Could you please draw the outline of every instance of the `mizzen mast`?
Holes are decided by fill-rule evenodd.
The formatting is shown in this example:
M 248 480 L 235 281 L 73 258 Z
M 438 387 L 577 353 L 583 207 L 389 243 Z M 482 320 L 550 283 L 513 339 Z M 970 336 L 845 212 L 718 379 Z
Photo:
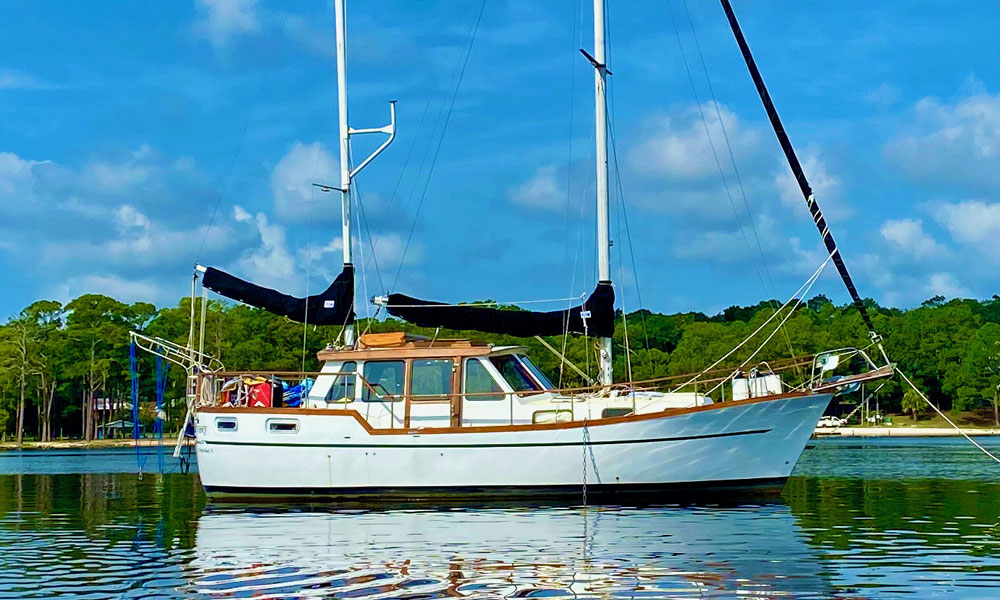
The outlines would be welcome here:
M 345 0 L 335 0 L 336 56 L 337 66 L 339 137 L 340 190 L 341 194 L 343 260 L 345 267 L 352 265 L 352 240 L 350 190 L 349 135 L 346 74 L 346 45 Z M 352 323 L 345 326 L 343 333 L 345 345 L 354 346 L 354 328 Z
M 346 29 L 345 0 L 334 0 L 335 17 L 338 100 L 340 185 L 338 189 L 341 194 L 343 259 L 345 269 L 353 269 L 351 202 L 351 185 L 353 178 L 392 142 L 395 136 L 395 101 L 390 101 L 390 124 L 381 128 L 354 129 L 349 126 L 348 119 L 346 65 Z M 389 136 L 378 148 L 357 166 L 352 169 L 350 161 L 350 135 L 381 133 Z M 352 322 L 344 326 L 344 343 L 348 346 L 354 346 L 354 327 Z M 320 186 L 329 191 L 329 186 Z

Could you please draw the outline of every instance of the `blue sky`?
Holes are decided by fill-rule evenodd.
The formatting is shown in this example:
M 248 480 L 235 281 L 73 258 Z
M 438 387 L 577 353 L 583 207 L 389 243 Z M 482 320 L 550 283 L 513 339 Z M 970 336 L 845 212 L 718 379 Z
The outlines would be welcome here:
M 4 35 L 0 37 L 0 266 L 5 282 L 0 314 L 10 316 L 35 299 L 67 300 L 88 291 L 171 306 L 186 292 L 195 260 L 297 295 L 321 289 L 340 268 L 339 198 L 315 192 L 311 182 L 338 180 L 332 5 L 327 1 L 205 0 L 186 2 L 3 2 Z M 481 0 L 447 0 L 435 2 L 351 2 L 348 11 L 351 126 L 383 126 L 389 99 L 398 100 L 398 140 L 357 179 L 367 224 L 358 231 L 359 296 L 395 291 L 437 300 L 526 300 L 576 296 L 594 284 L 593 73 L 576 49 L 592 47 L 589 3 L 488 0 L 442 140 L 440 135 Z M 935 294 L 988 298 L 1000 290 L 1000 72 L 996 65 L 1000 5 L 992 0 L 816 3 L 735 1 L 735 10 L 862 294 L 891 305 L 912 306 Z M 789 297 L 826 257 L 781 155 L 717 1 L 638 1 L 610 3 L 612 116 L 618 165 L 613 176 L 613 273 L 623 306 L 661 311 L 709 311 L 770 296 Z M 831 269 L 812 291 L 848 301 Z M 363 156 L 377 141 L 357 138 L 354 153 Z M 724 136 L 728 138 L 743 189 L 738 187 Z

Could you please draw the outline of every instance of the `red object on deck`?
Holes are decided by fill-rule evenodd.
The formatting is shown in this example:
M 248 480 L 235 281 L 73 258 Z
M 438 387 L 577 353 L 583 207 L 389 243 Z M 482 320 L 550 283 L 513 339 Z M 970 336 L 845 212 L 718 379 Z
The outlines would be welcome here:
M 268 382 L 264 382 L 250 387 L 248 398 L 249 398 L 248 404 L 252 407 L 271 407 L 272 403 L 272 385 Z

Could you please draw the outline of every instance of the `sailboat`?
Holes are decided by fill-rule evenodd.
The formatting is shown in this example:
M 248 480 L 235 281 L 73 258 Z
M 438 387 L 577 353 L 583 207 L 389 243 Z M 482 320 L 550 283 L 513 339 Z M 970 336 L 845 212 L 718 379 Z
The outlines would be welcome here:
M 604 0 L 594 0 L 594 47 L 585 55 L 595 70 L 597 279 L 593 293 L 577 307 L 550 312 L 508 311 L 490 307 L 431 302 L 396 293 L 372 299 L 393 315 L 419 326 L 489 332 L 518 336 L 579 335 L 594 339 L 599 368 L 595 386 L 558 390 L 522 348 L 460 339 L 423 338 L 401 332 L 355 335 L 351 195 L 354 177 L 395 138 L 395 110 L 391 104 L 389 126 L 360 130 L 349 127 L 347 110 L 345 0 L 335 0 L 340 166 L 340 192 L 342 208 L 343 271 L 324 293 L 300 299 L 252 284 L 212 267 L 197 267 L 204 288 L 304 323 L 342 325 L 342 342 L 319 353 L 322 369 L 314 375 L 225 371 L 201 366 L 202 352 L 191 352 L 189 411 L 195 430 L 198 466 L 204 490 L 211 498 L 281 496 L 365 499 L 413 499 L 439 497 L 586 496 L 638 493 L 662 498 L 674 491 L 781 486 L 791 473 L 819 419 L 835 394 L 851 390 L 858 382 L 891 375 L 892 365 L 877 366 L 863 351 L 849 347 L 785 365 L 810 371 L 796 386 L 784 381 L 777 367 L 712 370 L 723 361 L 683 381 L 612 381 L 612 337 L 615 327 L 615 297 L 610 265 L 605 19 Z M 870 324 L 810 189 L 808 202 L 831 253 L 827 260 L 837 265 L 866 320 Z M 363 134 L 388 134 L 388 139 L 355 168 L 350 167 L 349 138 Z M 288 402 L 273 382 L 278 377 L 303 377 L 300 395 Z M 855 375 L 833 375 L 836 368 L 861 355 L 868 370 Z M 809 186 L 796 160 L 793 168 L 805 194 Z M 785 136 L 781 144 L 790 158 L 795 156 Z M 194 305 L 192 301 L 191 345 L 194 341 Z M 735 17 L 723 0 L 735 32 Z M 758 90 L 767 93 L 757 74 Z

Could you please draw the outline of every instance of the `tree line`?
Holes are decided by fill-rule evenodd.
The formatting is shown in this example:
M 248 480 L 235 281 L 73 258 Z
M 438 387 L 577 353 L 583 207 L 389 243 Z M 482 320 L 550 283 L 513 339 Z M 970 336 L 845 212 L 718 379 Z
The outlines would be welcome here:
M 144 302 L 128 304 L 103 295 L 87 294 L 64 304 L 48 300 L 35 302 L 0 326 L 0 436 L 20 442 L 27 436 L 45 442 L 59 436 L 94 440 L 101 426 L 114 419 L 131 420 L 124 404 L 130 401 L 129 330 L 186 344 L 190 325 L 191 299 L 183 298 L 176 307 L 159 308 Z M 946 411 L 996 411 L 1000 381 L 1000 296 L 984 301 L 937 297 L 909 310 L 882 307 L 871 300 L 866 301 L 877 330 L 884 335 L 888 355 L 929 394 L 931 401 Z M 752 306 L 733 306 L 713 316 L 697 312 L 661 314 L 643 310 L 619 315 L 614 342 L 616 380 L 642 380 L 695 372 L 707 367 L 764 324 L 780 305 L 771 299 Z M 304 325 L 240 304 L 210 299 L 206 308 L 205 349 L 232 370 L 318 371 L 316 353 L 338 338 L 340 327 Z M 799 305 L 784 323 L 783 331 L 771 337 L 759 355 L 771 359 L 810 354 L 843 347 L 867 347 L 870 342 L 859 314 L 852 305 L 838 306 L 824 296 L 817 296 Z M 533 359 L 560 388 L 582 385 L 587 382 L 536 340 L 471 332 L 424 329 L 390 318 L 357 321 L 358 332 L 404 331 L 442 338 L 459 337 L 526 346 Z M 544 340 L 585 371 L 596 375 L 596 357 L 591 339 L 555 336 Z M 177 367 L 170 371 L 166 392 L 168 431 L 176 431 L 183 417 L 184 372 Z M 153 420 L 155 358 L 140 352 L 138 370 L 143 421 Z M 923 403 L 892 379 L 879 392 L 879 404 L 888 412 L 916 411 Z M 722 364 L 731 368 L 750 356 L 750 343 Z

